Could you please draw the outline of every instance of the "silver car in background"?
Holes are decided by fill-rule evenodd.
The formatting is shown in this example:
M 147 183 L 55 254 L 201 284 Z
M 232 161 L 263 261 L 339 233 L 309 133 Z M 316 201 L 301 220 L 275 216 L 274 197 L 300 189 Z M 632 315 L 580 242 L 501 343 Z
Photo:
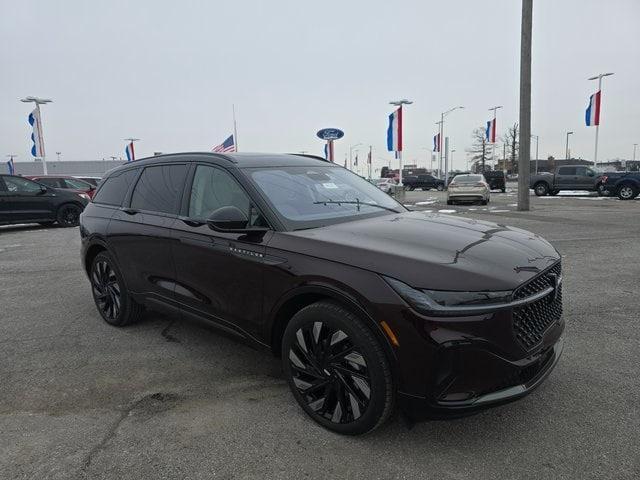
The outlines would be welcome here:
M 397 184 L 396 183 L 393 179 L 387 178 L 378 178 L 380 179 L 375 179 L 373 182 L 379 189 L 388 194 L 392 192 L 392 190 L 393 186 Z
M 479 202 L 483 205 L 489 204 L 490 198 L 490 188 L 484 176 L 480 174 L 464 174 L 455 176 L 449 185 L 447 191 L 447 204 L 452 205 L 459 202 Z

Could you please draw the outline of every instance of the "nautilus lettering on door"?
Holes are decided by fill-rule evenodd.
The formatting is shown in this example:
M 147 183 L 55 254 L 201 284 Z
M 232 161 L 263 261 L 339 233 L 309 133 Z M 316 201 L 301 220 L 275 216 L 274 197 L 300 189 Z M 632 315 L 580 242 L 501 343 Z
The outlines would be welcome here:
M 241 254 L 255 257 L 262 258 L 264 257 L 264 255 L 260 253 L 244 249 L 238 248 L 229 245 L 229 249 L 231 252 Z

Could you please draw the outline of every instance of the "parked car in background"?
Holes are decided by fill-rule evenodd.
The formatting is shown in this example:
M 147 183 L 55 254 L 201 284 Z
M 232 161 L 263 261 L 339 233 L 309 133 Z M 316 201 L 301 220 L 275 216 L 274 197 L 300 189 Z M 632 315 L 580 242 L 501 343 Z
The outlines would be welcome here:
M 433 188 L 439 191 L 444 190 L 444 180 L 439 179 L 429 174 L 417 174 L 419 175 L 408 176 L 405 178 L 403 178 L 403 184 L 406 190 L 411 190 L 420 189 L 425 190 L 429 190 Z
M 563 190 L 577 190 L 596 191 L 601 194 L 603 194 L 601 187 L 601 178 L 600 174 L 590 167 L 582 165 L 568 166 L 563 166 L 557 167 L 554 173 L 545 172 L 537 175 L 531 175 L 530 182 L 530 188 L 532 188 L 537 196 L 556 195 Z
M 615 195 L 622 200 L 630 200 L 636 198 L 640 193 L 640 172 L 608 172 L 601 177 L 601 190 L 610 195 Z
M 73 177 L 79 179 L 88 183 L 94 186 L 96 188 L 101 180 L 101 177 L 97 176 L 78 176 L 74 175 Z
M 398 404 L 410 417 L 459 415 L 521 398 L 539 385 L 556 365 L 562 350 L 562 289 L 560 255 L 548 241 L 523 230 L 467 218 L 408 211 L 402 204 L 348 170 L 320 158 L 297 155 L 188 153 L 156 156 L 123 165 L 109 172 L 81 217 L 82 260 L 98 312 L 107 323 L 121 327 L 139 319 L 144 306 L 163 310 L 174 316 L 205 320 L 252 344 L 272 351 L 282 362 L 283 373 L 296 400 L 311 420 L 340 434 L 364 434 L 384 424 Z
M 62 227 L 72 227 L 78 225 L 80 214 L 89 201 L 87 193 L 73 191 L 68 189 L 58 189 L 35 182 L 23 177 L 8 175 L 0 175 L 0 224 L 39 223 L 43 225 L 50 225 L 56 222 Z
M 503 193 L 506 192 L 506 185 L 504 172 L 500 170 L 489 170 L 482 173 L 491 190 L 501 190 Z
M 490 198 L 490 189 L 488 184 L 483 175 L 479 174 L 464 174 L 462 175 L 456 175 L 452 180 L 447 189 L 447 204 L 452 205 L 459 202 L 479 202 L 483 205 L 489 204 Z
M 64 189 L 73 191 L 77 193 L 85 193 L 92 199 L 96 189 L 94 185 L 83 180 L 70 176 L 46 175 L 47 176 L 41 175 L 39 176 L 26 176 L 26 177 L 44 185 L 59 189 Z
M 391 179 L 387 178 L 381 178 L 379 179 L 374 179 L 373 182 L 378 188 L 388 194 L 392 193 L 393 188 L 396 184 L 396 182 Z

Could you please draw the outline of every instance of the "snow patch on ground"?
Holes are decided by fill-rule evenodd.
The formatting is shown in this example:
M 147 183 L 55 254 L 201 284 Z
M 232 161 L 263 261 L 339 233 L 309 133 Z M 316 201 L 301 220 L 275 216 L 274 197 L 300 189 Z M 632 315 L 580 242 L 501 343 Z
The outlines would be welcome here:
M 429 200 L 427 201 L 423 201 L 417 202 L 414 204 L 418 206 L 421 205 L 431 205 L 437 202 L 435 201 L 437 200 Z
M 492 213 L 498 213 L 509 212 L 512 210 L 504 209 L 494 209 L 489 211 Z
M 451 209 L 441 209 L 437 211 L 440 213 L 457 213 L 457 210 Z

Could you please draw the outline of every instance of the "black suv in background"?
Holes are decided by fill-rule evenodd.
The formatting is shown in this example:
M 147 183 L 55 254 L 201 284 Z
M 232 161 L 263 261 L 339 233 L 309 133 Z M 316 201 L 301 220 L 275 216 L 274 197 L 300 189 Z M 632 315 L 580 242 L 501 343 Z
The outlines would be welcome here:
M 556 365 L 562 350 L 562 282 L 560 256 L 553 246 L 537 235 L 515 228 L 459 217 L 408 211 L 403 205 L 351 171 L 319 158 L 300 155 L 187 153 L 158 156 L 125 164 L 108 173 L 81 217 L 82 259 L 99 314 L 111 325 L 123 326 L 138 319 L 144 305 L 186 318 L 202 319 L 281 357 L 284 375 L 298 404 L 315 422 L 342 434 L 361 434 L 375 429 L 391 415 L 397 403 L 411 417 L 458 415 L 520 398 L 540 384 Z
M 78 225 L 80 215 L 89 200 L 88 195 L 47 186 L 19 176 L 5 175 L 0 175 L 0 225 L 10 224 L 39 223 L 43 225 L 50 225 L 56 222 L 63 227 L 72 227 Z
M 439 179 L 429 174 L 417 174 L 419 175 L 408 176 L 403 178 L 403 184 L 407 190 L 413 190 L 417 189 L 428 190 L 434 188 L 440 191 L 444 190 L 444 180 Z
M 490 190 L 500 190 L 504 193 L 506 190 L 505 176 L 503 171 L 499 170 L 488 170 L 483 173 L 486 180 L 489 185 Z

